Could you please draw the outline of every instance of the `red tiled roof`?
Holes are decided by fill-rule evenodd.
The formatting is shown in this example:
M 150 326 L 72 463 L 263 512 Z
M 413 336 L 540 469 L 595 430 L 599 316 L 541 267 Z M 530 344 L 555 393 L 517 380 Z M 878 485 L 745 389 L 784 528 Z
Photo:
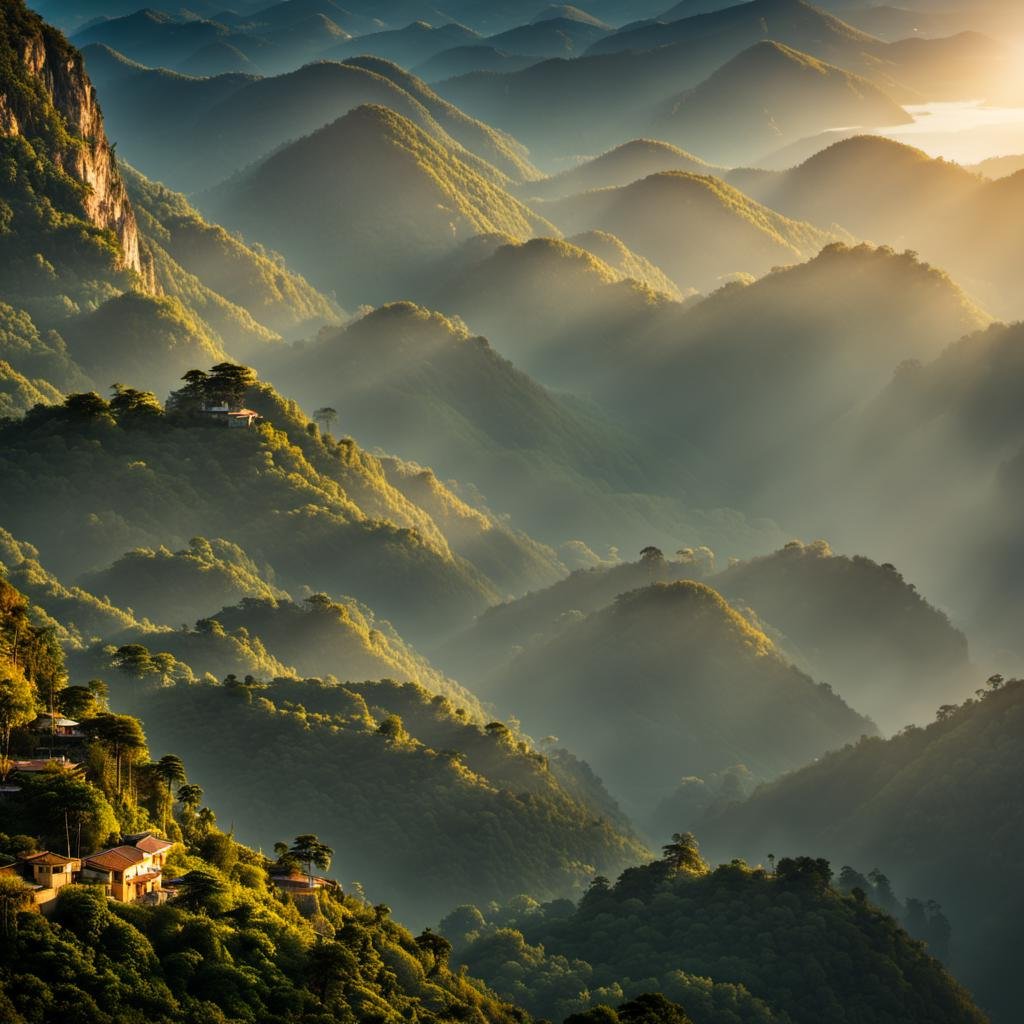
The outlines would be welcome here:
M 122 871 L 145 859 L 145 854 L 134 847 L 128 846 L 119 846 L 85 858 L 85 863 L 92 867 L 98 867 L 103 870 L 109 870 Z
M 144 883 L 161 878 L 161 871 L 151 871 L 139 875 L 130 880 L 130 881 L 138 883 Z
M 134 844 L 136 848 L 146 853 L 153 854 L 161 853 L 171 848 L 174 844 L 168 841 L 160 839 L 154 836 L 147 836 Z

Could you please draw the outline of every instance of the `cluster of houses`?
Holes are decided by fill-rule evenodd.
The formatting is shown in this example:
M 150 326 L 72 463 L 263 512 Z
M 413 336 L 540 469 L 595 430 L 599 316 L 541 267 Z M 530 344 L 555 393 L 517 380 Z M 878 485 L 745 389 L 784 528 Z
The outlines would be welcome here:
M 52 911 L 62 888 L 75 882 L 101 886 L 108 897 L 118 902 L 158 905 L 174 895 L 179 878 L 164 879 L 164 867 L 174 843 L 149 831 L 122 837 L 121 844 L 83 856 L 68 856 L 48 850 L 21 854 L 14 863 L 0 865 L 0 874 L 18 874 L 31 886 L 34 906 L 44 914 Z M 59 770 L 84 779 L 84 766 L 68 757 L 86 739 L 79 723 L 52 713 L 43 713 L 29 726 L 38 735 L 36 757 L 10 760 L 5 765 L 5 774 L 0 780 L 0 798 L 21 791 L 17 776 Z M 270 881 L 279 891 L 296 896 L 325 888 L 337 889 L 337 883 L 327 878 L 307 875 L 291 868 L 270 869 Z M 228 419 L 228 425 L 249 426 L 248 421 Z
M 122 844 L 82 857 L 71 857 L 49 851 L 21 854 L 16 863 L 2 870 L 21 874 L 31 886 L 35 906 L 45 914 L 52 910 L 61 889 L 71 883 L 84 883 L 102 886 L 107 896 L 117 902 L 157 904 L 167 899 L 167 893 L 163 888 L 163 867 L 174 843 L 160 838 L 150 831 L 137 835 L 124 837 Z

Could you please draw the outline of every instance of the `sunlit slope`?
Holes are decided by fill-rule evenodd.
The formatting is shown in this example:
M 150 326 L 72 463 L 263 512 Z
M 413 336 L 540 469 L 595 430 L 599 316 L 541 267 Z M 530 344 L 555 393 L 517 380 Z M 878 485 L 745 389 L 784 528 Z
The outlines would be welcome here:
M 718 171 L 699 158 L 666 142 L 653 139 L 637 139 L 621 145 L 568 170 L 539 181 L 526 183 L 519 190 L 522 195 L 542 199 L 559 199 L 594 189 L 627 185 L 656 173 L 667 171 L 681 171 L 697 174 L 712 174 Z
M 662 459 L 649 461 L 644 445 L 589 404 L 548 391 L 503 358 L 481 337 L 471 335 L 462 324 L 408 302 L 384 307 L 339 331 L 322 333 L 315 342 L 284 354 L 271 371 L 274 379 L 311 408 L 326 404 L 344 411 L 346 428 L 369 447 L 383 447 L 432 467 L 443 478 L 454 477 L 479 489 L 493 506 L 512 516 L 512 523 L 555 545 L 580 536 L 593 544 L 610 544 L 644 530 L 635 520 L 662 536 L 678 505 L 664 494 L 670 466 Z
M 143 67 L 104 47 L 89 46 L 84 53 L 123 156 L 149 176 L 188 192 L 210 187 L 284 145 L 327 124 L 363 104 L 381 104 L 410 119 L 425 132 L 456 151 L 480 173 L 497 183 L 507 183 L 506 171 L 517 179 L 532 173 L 518 144 L 464 115 L 440 99 L 423 83 L 381 60 L 312 63 L 290 73 L 263 78 L 226 74 L 204 79 Z M 446 132 L 434 115 L 458 133 L 459 143 Z M 505 165 L 502 171 L 488 163 L 491 158 Z
M 800 49 L 814 48 L 811 52 L 826 58 L 859 59 L 879 42 L 877 38 L 859 30 L 805 0 L 754 0 L 750 3 L 728 6 L 722 10 L 679 17 L 668 16 L 667 20 L 634 27 L 628 26 L 595 44 L 590 51 L 595 54 L 634 50 L 646 50 L 682 42 L 698 42 L 715 54 L 734 53 L 764 39 L 774 39 Z M 679 14 L 687 14 L 685 7 Z
M 932 158 L 920 150 L 882 137 L 860 136 L 839 142 L 787 172 L 755 176 L 744 184 L 758 199 L 792 216 L 811 219 L 816 223 L 838 223 L 861 238 L 911 248 L 954 275 L 958 281 L 997 314 L 1014 318 L 1024 310 L 1014 286 L 1014 270 L 1020 251 L 1020 234 L 1014 229 L 1024 208 L 1024 175 L 1016 173 L 992 182 L 954 163 Z M 870 198 L 862 182 L 871 179 Z
M 387 301 L 413 289 L 428 272 L 431 261 L 451 252 L 460 241 L 482 232 L 501 232 L 523 240 L 536 233 L 552 234 L 553 227 L 401 115 L 381 106 L 363 106 L 283 150 L 209 196 L 206 205 L 217 218 L 253 238 L 274 245 L 318 286 L 336 290 L 343 302 Z
M 142 221 L 142 231 L 148 240 L 160 246 L 182 271 L 195 276 L 206 287 L 242 310 L 270 331 L 287 339 L 302 337 L 341 319 L 341 310 L 300 276 L 290 271 L 272 251 L 257 251 L 220 227 L 205 221 L 185 197 L 147 179 L 125 166 L 124 172 L 135 210 Z M 251 356 L 254 352 L 229 337 L 225 339 L 236 355 Z M 160 283 L 165 290 L 171 290 L 180 274 L 173 271 Z
M 729 165 L 740 164 L 802 138 L 833 127 L 852 124 L 867 128 L 900 125 L 913 120 L 907 112 L 868 80 L 774 41 L 761 42 L 733 59 L 696 88 L 671 100 L 655 126 L 656 135 L 698 152 L 710 160 Z
M 726 810 L 701 830 L 711 848 L 756 857 L 759 850 L 812 849 L 846 863 L 882 863 L 896 886 L 914 886 L 940 900 L 954 927 L 957 975 L 972 988 L 985 1008 L 1013 1016 L 1016 1004 L 1012 949 L 1021 910 L 1020 889 L 1004 880 L 1022 851 L 1022 813 L 1017 782 L 1022 760 L 1020 725 L 1024 700 L 1024 684 L 1017 681 L 958 708 L 946 707 L 928 729 L 912 729 L 888 741 L 868 740 L 838 752 L 757 792 L 749 801 Z M 983 872 L 963 869 L 984 851 L 987 867 Z
M 381 683 L 325 687 L 317 680 L 306 683 L 283 681 L 253 690 L 251 703 L 223 687 L 174 687 L 142 693 L 137 687 L 130 706 L 146 723 L 151 743 L 179 751 L 207 785 L 207 795 L 250 841 L 268 846 L 281 834 L 299 833 L 315 814 L 319 835 L 333 847 L 346 875 L 359 879 L 371 894 L 387 889 L 398 911 L 420 920 L 434 919 L 456 902 L 510 898 L 526 890 L 547 898 L 580 891 L 595 872 L 615 874 L 644 854 L 637 840 L 563 788 L 546 761 L 502 727 L 485 731 L 452 704 L 421 689 Z M 289 792 L 286 801 L 267 801 L 268 790 Z M 221 727 L 225 715 L 236 724 L 230 731 Z M 253 760 L 254 743 L 262 753 Z
M 116 605 L 132 608 L 137 615 L 165 625 L 177 625 L 246 599 L 272 600 L 287 595 L 264 578 L 266 574 L 238 545 L 217 538 L 193 537 L 186 548 L 174 551 L 162 546 L 155 548 L 137 548 L 125 553 L 109 566 L 88 572 L 81 577 L 81 584 L 91 592 L 103 594 Z
M 469 151 L 490 163 L 514 182 L 527 182 L 540 177 L 540 172 L 530 164 L 527 150 L 517 140 L 469 116 L 442 98 L 421 79 L 391 62 L 369 56 L 358 56 L 345 61 L 346 66 L 360 67 L 390 80 L 419 102 L 446 133 Z
M 608 231 L 663 269 L 679 287 L 706 290 L 719 286 L 730 275 L 743 272 L 759 275 L 776 265 L 808 259 L 836 237 L 804 221 L 794 221 L 763 206 L 716 177 L 677 171 L 656 174 L 621 188 L 600 189 L 542 205 L 538 208 L 568 234 L 594 229 Z
M 455 959 L 503 995 L 513 995 L 538 1016 L 557 1019 L 568 1013 L 585 1024 L 652 1016 L 704 1024 L 762 1024 L 893 1019 L 913 1024 L 982 1024 L 986 1019 L 964 987 L 887 913 L 855 894 L 839 892 L 836 866 L 805 854 L 779 860 L 777 871 L 767 871 L 758 860 L 724 862 L 714 869 L 703 860 L 692 835 L 668 846 L 664 859 L 627 870 L 615 883 L 599 878 L 577 905 L 459 907 L 441 921 L 442 930 L 455 944 Z M 794 981 L 810 973 L 818 980 L 813 989 Z M 868 985 L 864 979 L 883 975 L 890 984 Z M 649 973 L 637 979 L 636 964 Z M 609 1003 L 620 1004 L 615 1017 Z
M 388 482 L 382 463 L 350 442 L 321 441 L 307 430 L 308 420 L 265 386 L 246 396 L 269 421 L 260 430 L 228 431 L 156 416 L 149 430 L 118 422 L 95 400 L 7 424 L 4 437 L 4 488 L 0 518 L 14 534 L 42 545 L 56 570 L 67 576 L 108 563 L 132 546 L 180 545 L 193 535 L 219 536 L 243 545 L 251 556 L 274 567 L 281 585 L 353 594 L 389 618 L 415 620 L 417 636 L 433 629 L 449 629 L 500 594 L 555 578 L 559 570 L 552 554 L 480 514 L 476 542 L 483 550 L 501 550 L 501 574 L 493 581 L 455 553 L 432 517 Z M 31 469 L 45 448 L 51 473 Z M 36 514 L 40 505 L 49 509 L 46 518 Z
M 873 732 L 875 727 L 836 696 L 785 661 L 768 638 L 728 605 L 718 593 L 701 583 L 685 582 L 652 585 L 620 596 L 611 605 L 587 616 L 571 615 L 555 637 L 528 645 L 522 654 L 481 685 L 484 696 L 521 718 L 527 730 L 548 729 L 584 757 L 628 808 L 648 810 L 684 776 L 718 770 L 741 762 L 762 778 L 802 764 L 825 750 Z

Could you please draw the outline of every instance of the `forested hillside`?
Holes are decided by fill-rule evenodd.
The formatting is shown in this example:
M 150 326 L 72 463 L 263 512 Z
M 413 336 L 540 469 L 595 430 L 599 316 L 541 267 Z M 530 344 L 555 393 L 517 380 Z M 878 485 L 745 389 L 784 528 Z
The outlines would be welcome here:
M 952 962 L 957 973 L 997 1013 L 1012 1013 L 1013 998 L 1005 981 L 1021 904 L 1019 888 L 1004 881 L 1021 848 L 1020 808 L 1014 794 L 1021 765 L 1019 734 L 1024 697 L 1024 683 L 996 676 L 966 703 L 940 707 L 936 721 L 926 728 L 910 727 L 891 740 L 866 739 L 757 791 L 749 801 L 725 809 L 700 827 L 710 850 L 755 855 L 764 848 L 784 852 L 807 847 L 844 862 L 882 864 L 898 886 L 932 894 L 943 903 L 956 935 Z M 966 866 L 983 854 L 989 869 L 972 873 Z M 978 906 L 990 908 L 978 916 Z
M 780 859 L 772 871 L 733 860 L 712 870 L 703 859 L 691 834 L 673 836 L 663 860 L 625 871 L 615 884 L 597 878 L 579 904 L 520 902 L 500 908 L 459 907 L 441 922 L 441 930 L 455 945 L 455 961 L 538 1015 L 582 1021 L 608 1021 L 607 1005 L 630 999 L 638 1001 L 618 1009 L 622 1020 L 652 1003 L 642 993 L 651 987 L 679 1005 L 694 1024 L 711 1024 L 723 1020 L 768 1024 L 775 1021 L 807 1022 L 891 1019 L 935 1022 L 984 1021 L 968 995 L 924 949 L 860 893 L 842 895 L 830 886 L 832 871 L 827 861 L 804 856 Z M 803 983 L 810 974 L 818 980 L 813 991 Z
M 1024 18 L 1010 0 L 880 7 L 853 0 L 588 0 L 573 5 L 481 0 L 182 0 L 150 10 L 135 0 L 6 0 L 0 7 L 0 1022 L 51 1024 L 1017 1024 L 1023 822 L 1020 811 L 1024 456 L 1024 331 L 1018 284 L 1024 207 Z
M 531 733 L 546 727 L 588 761 L 631 812 L 648 813 L 682 776 L 703 774 L 743 763 L 758 777 L 772 777 L 831 748 L 875 731 L 874 725 L 851 709 L 828 687 L 814 682 L 781 657 L 772 642 L 707 585 L 686 580 L 672 584 L 657 583 L 619 595 L 612 604 L 588 615 L 571 610 L 554 636 L 538 638 L 492 676 L 468 677 L 468 681 L 497 706 L 520 717 Z M 594 710 L 584 718 L 578 712 L 585 702 Z

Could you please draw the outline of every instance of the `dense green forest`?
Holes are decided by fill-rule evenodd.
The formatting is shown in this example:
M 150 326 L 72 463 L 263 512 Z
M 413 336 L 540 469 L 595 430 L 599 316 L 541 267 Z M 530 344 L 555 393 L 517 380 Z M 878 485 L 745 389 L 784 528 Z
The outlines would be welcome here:
M 598 877 L 577 905 L 565 900 L 542 904 L 525 899 L 497 908 L 460 907 L 447 916 L 439 927 L 454 945 L 454 961 L 536 1014 L 553 1019 L 583 1012 L 570 1020 L 608 1021 L 604 1006 L 654 989 L 679 1004 L 694 1024 L 713 1024 L 722 1020 L 768 1024 L 775 1021 L 803 1022 L 881 1020 L 984 1021 L 967 994 L 923 947 L 867 899 L 861 888 L 846 896 L 832 887 L 829 862 L 804 856 L 780 859 L 770 871 L 735 860 L 711 870 L 691 834 L 676 835 L 660 861 L 626 870 L 615 884 Z
M 975 1024 L 1015 1022 L 1024 823 L 1020 805 L 1024 454 L 1019 269 L 1024 211 L 1024 16 L 1010 0 L 959 6 L 915 0 L 912 11 L 826 0 L 596 0 L 526 9 L 519 0 L 195 0 L 156 10 L 132 0 L 6 0 L 0 11 L 0 1019 L 17 1024 L 441 1024 Z M 58 856 L 136 842 L 146 832 L 173 843 L 159 893 L 160 872 L 49 891 Z
M 245 397 L 264 417 L 266 423 L 251 431 L 222 431 L 195 417 L 167 415 L 153 399 L 114 398 L 111 404 L 96 395 L 71 396 L 61 407 L 33 409 L 23 420 L 0 424 L 4 446 L 0 516 L 15 535 L 47 548 L 48 561 L 63 576 L 117 559 L 128 547 L 184 542 L 189 536 L 209 534 L 226 538 L 274 567 L 283 585 L 312 585 L 361 598 L 386 615 L 415 622 L 417 631 L 441 627 L 482 607 L 502 590 L 556 577 L 558 561 L 549 550 L 477 512 L 476 527 L 448 540 L 435 520 L 390 483 L 382 463 L 349 440 L 322 435 L 306 416 L 267 385 L 258 385 Z M 56 515 L 43 522 L 32 514 L 27 497 L 51 503 Z M 35 469 L 37 455 L 45 448 L 51 472 L 45 476 Z M 484 571 L 460 556 L 459 547 L 474 555 Z M 68 540 L 73 536 L 89 538 L 87 548 Z
M 759 856 L 762 850 L 814 849 L 853 864 L 881 863 L 899 887 L 928 894 L 942 902 L 954 929 L 952 962 L 958 974 L 994 1011 L 1011 1015 L 1014 999 L 1005 982 L 1021 905 L 1020 888 L 1003 880 L 1021 854 L 1022 825 L 1014 794 L 1021 765 L 1019 736 L 1024 704 L 1024 683 L 994 677 L 965 703 L 944 705 L 927 728 L 909 727 L 888 741 L 869 737 L 758 790 L 748 801 L 719 809 L 698 825 L 710 850 Z M 970 872 L 964 866 L 983 854 L 989 869 Z
M 592 613 L 567 612 L 567 624 L 552 637 L 529 644 L 495 675 L 467 679 L 486 698 L 493 699 L 498 707 L 521 718 L 530 732 L 546 727 L 587 760 L 631 812 L 648 813 L 682 776 L 701 775 L 743 763 L 761 779 L 798 766 L 832 747 L 876 731 L 875 726 L 842 701 L 827 685 L 814 682 L 781 656 L 770 639 L 706 584 L 686 580 L 653 584 L 619 595 L 611 604 Z M 645 560 L 656 564 L 662 556 L 652 549 Z M 577 712 L 584 702 L 593 710 L 583 719 Z
M 82 825 L 74 840 L 85 853 L 132 831 L 161 829 L 174 844 L 164 869 L 168 878 L 180 878 L 176 899 L 158 906 L 110 903 L 99 886 L 84 884 L 63 887 L 49 916 L 29 910 L 32 889 L 15 874 L 0 874 L 0 1015 L 11 1024 L 30 1024 L 73 1019 L 84 1024 L 100 1024 L 144 1018 L 169 1024 L 257 1021 L 314 1022 L 372 1017 L 424 1021 L 447 1015 L 492 1022 L 526 1020 L 526 1014 L 494 997 L 477 983 L 448 969 L 448 945 L 426 931 L 418 938 L 391 920 L 389 907 L 333 886 L 292 898 L 273 885 L 268 869 L 300 859 L 285 843 L 276 863 L 219 828 L 198 784 L 189 784 L 184 764 L 174 755 L 152 761 L 138 720 L 106 709 L 102 684 L 68 685 L 60 650 L 20 593 L 0 578 L 0 708 L 5 758 L 12 730 L 15 750 L 24 740 L 20 729 L 50 700 L 79 714 L 89 736 L 84 780 L 57 767 L 26 779 L 0 802 L 0 865 L 10 864 L 13 854 L 63 848 L 68 814 Z M 319 843 L 317 857 L 328 868 L 333 852 Z M 306 832 L 291 847 L 302 852 L 301 841 L 317 839 Z

